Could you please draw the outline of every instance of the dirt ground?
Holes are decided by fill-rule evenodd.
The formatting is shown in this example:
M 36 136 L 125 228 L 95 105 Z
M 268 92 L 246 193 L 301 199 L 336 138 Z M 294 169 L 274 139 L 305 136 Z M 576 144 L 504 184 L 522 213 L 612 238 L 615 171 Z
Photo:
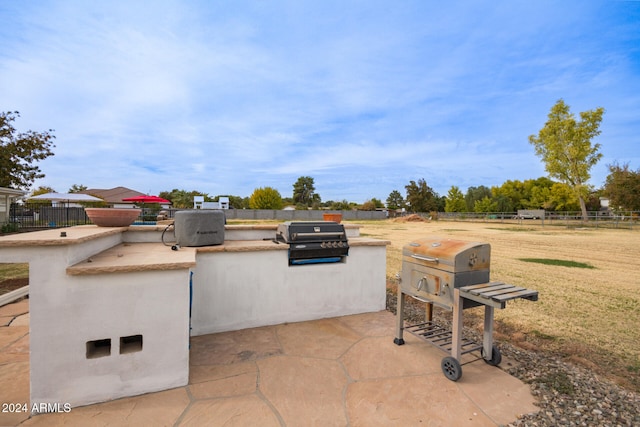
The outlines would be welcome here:
M 28 278 L 14 278 L 10 279 L 0 280 L 0 295 L 7 293 L 25 286 L 27 286 L 29 281 Z
M 396 275 L 402 270 L 402 247 L 415 238 L 433 236 L 491 243 L 491 280 L 497 280 L 539 291 L 539 300 L 535 302 L 520 300 L 509 302 L 505 310 L 496 310 L 495 339 L 506 340 L 525 349 L 551 352 L 575 363 L 585 366 L 634 390 L 640 390 L 640 306 L 640 259 L 637 255 L 640 229 L 601 229 L 559 226 L 543 226 L 532 224 L 502 224 L 498 222 L 427 221 L 411 217 L 403 219 L 362 222 L 361 235 L 389 240 L 391 244 L 387 248 L 387 279 L 392 292 L 398 282 Z M 578 268 L 527 262 L 525 258 L 560 260 L 586 264 L 594 268 Z M 465 324 L 482 329 L 482 308 L 465 310 Z

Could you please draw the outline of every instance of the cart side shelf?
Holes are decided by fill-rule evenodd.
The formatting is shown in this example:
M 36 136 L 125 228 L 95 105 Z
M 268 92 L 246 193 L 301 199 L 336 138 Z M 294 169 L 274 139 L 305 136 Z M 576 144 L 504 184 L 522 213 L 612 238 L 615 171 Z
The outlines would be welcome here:
M 459 288 L 461 297 L 500 309 L 504 309 L 507 301 L 520 298 L 534 301 L 538 301 L 538 291 L 524 288 L 502 282 L 490 282 L 482 284 L 472 285 Z

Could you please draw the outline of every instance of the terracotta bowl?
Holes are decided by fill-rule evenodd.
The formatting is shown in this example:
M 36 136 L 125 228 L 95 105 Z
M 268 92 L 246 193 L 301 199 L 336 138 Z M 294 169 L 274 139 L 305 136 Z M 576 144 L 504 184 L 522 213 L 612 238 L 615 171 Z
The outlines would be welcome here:
M 341 223 L 342 218 L 342 214 L 330 213 L 323 213 L 323 220 L 326 221 L 331 221 L 339 223 Z
M 95 225 L 103 227 L 122 227 L 131 225 L 138 217 L 140 215 L 141 209 L 136 209 L 126 208 L 122 209 L 116 208 L 85 208 L 85 212 L 89 218 Z

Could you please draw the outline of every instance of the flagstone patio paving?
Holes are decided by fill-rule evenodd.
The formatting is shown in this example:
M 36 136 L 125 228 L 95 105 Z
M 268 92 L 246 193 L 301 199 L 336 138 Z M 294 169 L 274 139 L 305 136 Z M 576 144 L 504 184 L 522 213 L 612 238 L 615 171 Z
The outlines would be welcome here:
M 441 426 L 499 426 L 513 421 L 521 414 L 536 412 L 538 408 L 528 386 L 498 368 L 477 361 L 463 365 L 463 377 L 457 382 L 448 381 L 439 368 L 445 353 L 405 333 L 405 346 L 394 345 L 395 316 L 387 311 L 191 337 L 189 385 L 180 388 L 76 408 L 67 413 L 42 414 L 33 416 L 28 413 L 0 413 L 0 426 L 112 425 L 199 426 L 407 426 L 418 425 Z M 28 299 L 0 307 L 0 402 L 26 404 L 29 408 Z

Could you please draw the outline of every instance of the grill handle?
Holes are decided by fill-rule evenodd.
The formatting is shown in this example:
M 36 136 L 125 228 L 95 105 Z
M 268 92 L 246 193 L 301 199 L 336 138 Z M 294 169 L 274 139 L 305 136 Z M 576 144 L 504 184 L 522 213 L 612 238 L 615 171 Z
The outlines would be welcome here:
M 321 237 L 338 236 L 342 236 L 345 234 L 342 232 L 314 232 L 312 233 L 293 233 L 293 238 L 300 237 Z
M 415 255 L 411 255 L 411 257 L 416 259 L 428 262 L 439 263 L 439 259 L 437 258 L 423 256 L 413 254 Z

